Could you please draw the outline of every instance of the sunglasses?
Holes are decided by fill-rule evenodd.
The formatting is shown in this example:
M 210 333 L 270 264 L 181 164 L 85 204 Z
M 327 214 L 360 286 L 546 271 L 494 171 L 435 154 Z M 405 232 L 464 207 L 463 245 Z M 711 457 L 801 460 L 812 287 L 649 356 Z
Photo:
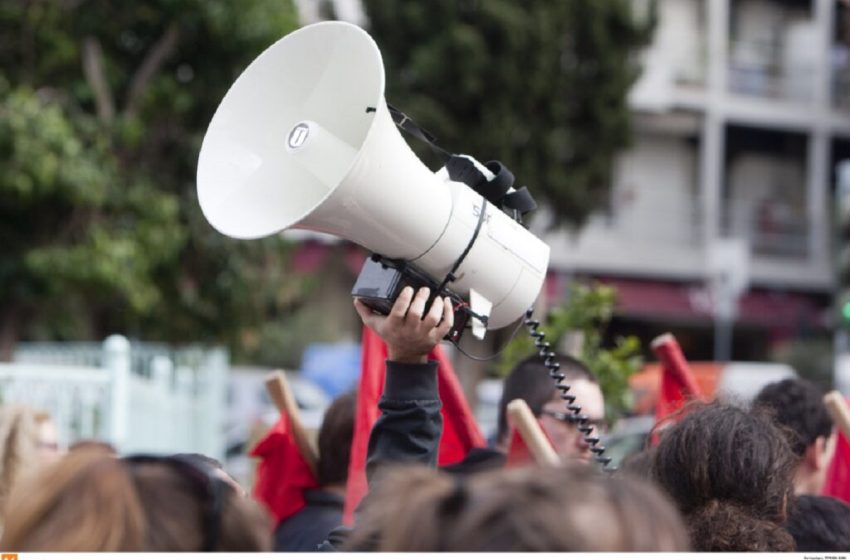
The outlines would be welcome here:
M 219 477 L 211 466 L 202 462 L 179 456 L 163 456 L 138 454 L 125 457 L 121 459 L 129 466 L 131 473 L 135 474 L 135 466 L 157 464 L 169 466 L 178 472 L 187 482 L 191 484 L 203 500 L 202 515 L 202 526 L 204 530 L 203 552 L 213 552 L 218 544 L 221 525 L 222 510 L 225 492 L 229 489 L 227 483 Z
M 570 414 L 563 412 L 547 410 L 541 410 L 541 415 L 545 415 L 564 423 L 572 427 L 578 426 L 579 422 L 577 418 Z M 591 419 L 593 418 L 587 420 L 587 425 L 593 427 L 601 434 L 607 433 L 609 426 L 607 420 L 601 418 Z

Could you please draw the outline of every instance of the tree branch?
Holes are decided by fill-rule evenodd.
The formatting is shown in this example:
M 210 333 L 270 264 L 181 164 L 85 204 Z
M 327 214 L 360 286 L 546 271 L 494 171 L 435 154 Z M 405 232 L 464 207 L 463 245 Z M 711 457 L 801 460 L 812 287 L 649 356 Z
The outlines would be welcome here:
M 84 74 L 94 94 L 98 117 L 103 121 L 108 123 L 113 120 L 115 113 L 115 107 L 111 91 L 106 79 L 103 63 L 103 53 L 99 41 L 91 36 L 87 36 L 84 40 L 82 53 Z
M 177 25 L 172 23 L 149 51 L 133 78 L 130 87 L 126 104 L 124 110 L 124 114 L 129 117 L 135 116 L 150 82 L 160 69 L 163 64 L 176 49 L 179 36 Z

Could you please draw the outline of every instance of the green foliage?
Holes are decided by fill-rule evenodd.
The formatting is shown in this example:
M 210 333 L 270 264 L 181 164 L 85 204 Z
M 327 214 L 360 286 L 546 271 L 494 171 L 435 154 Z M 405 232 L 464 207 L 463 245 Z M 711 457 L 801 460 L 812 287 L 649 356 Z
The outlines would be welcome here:
M 291 0 L 155 0 L 136 2 L 34 0 L 5 2 L 0 5 L 0 255 L 0 348 L 16 337 L 101 337 L 112 331 L 171 341 L 213 341 L 230 343 L 237 355 L 245 351 L 245 334 L 299 306 L 306 282 L 290 271 L 287 246 L 279 237 L 252 243 L 234 242 L 214 231 L 201 216 L 195 192 L 195 170 L 200 143 L 213 112 L 233 80 L 258 53 L 298 25 Z
M 639 71 L 635 55 L 650 39 L 653 22 L 640 22 L 630 0 L 462 0 L 433 0 L 426 2 L 397 2 L 393 0 L 365 0 L 371 32 L 381 49 L 386 67 L 388 100 L 437 136 L 447 150 L 471 154 L 483 160 L 500 159 L 514 172 L 519 182 L 549 202 L 557 222 L 578 225 L 607 200 L 614 156 L 628 145 L 630 134 L 627 94 Z M 430 157 L 421 149 L 423 159 Z
M 178 222 L 178 204 L 175 195 L 157 192 L 139 179 L 118 183 L 117 162 L 93 123 L 84 118 L 70 119 L 55 102 L 41 101 L 31 90 L 21 88 L 6 92 L 0 100 L 0 152 L 5 163 L 0 169 L 0 237 L 4 240 L 0 258 L 0 299 L 5 305 L 62 308 L 77 297 L 114 295 L 123 299 L 134 312 L 142 312 L 160 303 L 160 293 L 153 281 L 154 270 L 161 264 L 176 257 L 178 248 L 184 240 L 184 233 Z
M 603 348 L 603 335 L 615 309 L 616 301 L 616 290 L 604 285 L 589 286 L 576 284 L 570 288 L 566 303 L 550 310 L 545 320 L 541 322 L 540 328 L 546 335 L 546 341 L 559 350 L 568 345 L 569 337 L 578 342 L 578 351 L 573 347 L 572 352 L 594 372 L 599 379 L 609 413 L 614 416 L 630 408 L 629 402 L 628 377 L 642 367 L 641 347 L 638 338 L 631 336 L 618 338 L 612 348 Z M 508 346 L 501 356 L 496 369 L 501 376 L 506 376 L 516 364 L 536 351 L 532 339 L 526 336 L 518 336 Z

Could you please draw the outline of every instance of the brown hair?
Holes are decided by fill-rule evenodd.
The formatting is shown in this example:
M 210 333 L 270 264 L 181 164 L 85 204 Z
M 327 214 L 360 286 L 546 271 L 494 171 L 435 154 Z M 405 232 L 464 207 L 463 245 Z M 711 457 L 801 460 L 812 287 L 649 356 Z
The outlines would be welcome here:
M 40 476 L 14 490 L 9 503 L 11 514 L 0 542 L 0 549 L 23 551 L 201 551 L 207 529 L 203 521 L 204 499 L 181 472 L 166 460 L 129 465 L 124 461 L 95 450 L 82 450 L 70 454 L 59 462 L 45 469 Z M 259 506 L 237 495 L 229 486 L 223 485 L 220 526 L 215 551 L 252 551 L 269 550 L 271 543 L 271 522 Z
M 734 406 L 714 403 L 691 405 L 687 416 L 664 432 L 661 440 L 653 455 L 652 476 L 671 496 L 686 519 L 695 549 L 699 551 L 794 551 L 793 539 L 781 526 L 786 516 L 786 505 L 792 494 L 792 480 L 795 458 L 782 432 L 768 418 L 742 410 Z
M 323 486 L 334 484 L 343 484 L 347 481 L 351 444 L 353 435 L 356 405 L 356 391 L 350 391 L 337 397 L 331 404 L 325 413 L 318 437 L 319 458 L 317 467 L 319 483 Z
M 493 471 L 460 479 L 423 468 L 405 468 L 387 473 L 367 500 L 363 513 L 347 547 L 352 550 L 404 551 L 683 551 L 688 549 L 687 534 L 673 505 L 649 483 L 630 478 L 614 479 L 599 475 L 584 467 L 574 466 L 567 468 L 539 468 Z
M 39 465 L 38 447 L 39 443 L 39 430 L 42 424 L 50 421 L 50 416 L 45 412 L 33 409 L 23 405 L 8 405 L 0 407 L 0 524 L 4 518 L 10 494 L 13 488 L 20 480 L 22 476 L 36 471 Z

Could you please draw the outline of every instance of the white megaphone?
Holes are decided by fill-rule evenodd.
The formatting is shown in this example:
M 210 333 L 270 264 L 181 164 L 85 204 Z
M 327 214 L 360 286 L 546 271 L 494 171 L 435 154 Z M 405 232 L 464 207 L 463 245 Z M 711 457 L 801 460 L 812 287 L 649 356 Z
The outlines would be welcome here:
M 463 257 L 446 287 L 471 303 L 472 316 L 482 320 L 488 329 L 502 328 L 520 317 L 533 303 L 544 281 L 549 257 L 548 246 L 465 184 L 449 180 L 445 169 L 433 174 L 412 152 L 397 129 L 384 98 L 385 77 L 380 51 L 370 36 L 359 27 L 341 22 L 324 22 L 302 28 L 282 38 L 256 58 L 230 88 L 213 117 L 201 148 L 197 177 L 199 202 L 207 220 L 220 232 L 233 238 L 254 239 L 292 228 L 324 232 L 348 239 L 385 258 L 406 262 L 439 283 Z M 482 322 L 476 319 L 473 330 L 482 331 Z

